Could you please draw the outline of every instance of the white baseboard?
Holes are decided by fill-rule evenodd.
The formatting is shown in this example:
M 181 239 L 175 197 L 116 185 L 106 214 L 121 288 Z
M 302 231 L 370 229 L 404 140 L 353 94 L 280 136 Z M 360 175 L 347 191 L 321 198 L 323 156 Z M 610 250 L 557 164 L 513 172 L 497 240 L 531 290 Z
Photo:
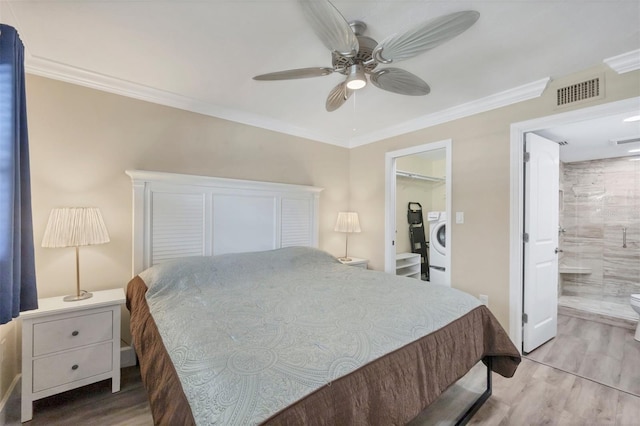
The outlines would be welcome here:
M 136 355 L 133 346 L 121 346 L 120 354 L 121 356 L 121 362 L 120 367 L 122 368 L 134 366 L 136 365 L 137 361 Z
M 5 425 L 7 417 L 7 410 L 8 402 L 14 398 L 19 398 L 20 387 L 19 385 L 21 381 L 21 374 L 17 374 L 14 378 L 7 391 L 0 402 L 0 425 Z

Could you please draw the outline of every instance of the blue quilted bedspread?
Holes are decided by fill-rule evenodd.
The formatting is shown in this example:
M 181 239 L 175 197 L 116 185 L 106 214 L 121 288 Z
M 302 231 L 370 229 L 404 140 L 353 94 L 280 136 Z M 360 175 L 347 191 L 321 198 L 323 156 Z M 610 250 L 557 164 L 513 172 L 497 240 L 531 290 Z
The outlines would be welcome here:
M 376 359 L 440 328 L 478 306 L 479 301 L 466 293 L 416 280 L 343 265 L 326 252 L 310 248 L 295 247 L 271 251 L 184 259 L 154 266 L 139 275 L 147 285 L 147 302 L 167 350 L 174 364 L 197 424 L 257 424 L 310 393 Z

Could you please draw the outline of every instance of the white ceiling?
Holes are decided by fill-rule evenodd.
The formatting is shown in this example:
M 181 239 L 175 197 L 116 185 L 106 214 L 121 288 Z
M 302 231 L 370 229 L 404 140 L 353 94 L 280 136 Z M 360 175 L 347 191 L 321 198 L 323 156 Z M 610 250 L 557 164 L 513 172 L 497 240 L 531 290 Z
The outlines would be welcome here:
M 553 79 L 601 64 L 604 59 L 640 49 L 640 1 L 551 1 L 515 0 L 453 1 L 431 0 L 337 0 L 333 2 L 347 20 L 359 19 L 368 23 L 367 35 L 379 41 L 427 19 L 460 10 L 474 9 L 481 13 L 479 21 L 462 35 L 415 58 L 394 64 L 423 78 L 431 87 L 431 94 L 419 98 L 388 93 L 368 84 L 336 112 L 325 112 L 324 103 L 329 91 L 343 78 L 339 73 L 312 79 L 266 82 L 251 79 L 255 75 L 288 69 L 331 65 L 331 55 L 306 24 L 296 0 L 113 1 L 16 1 L 0 0 L 0 20 L 17 28 L 27 48 L 27 68 L 29 72 L 204 113 L 282 132 L 343 146 L 355 146 L 423 127 L 434 122 L 433 117 L 444 117 L 498 105 L 495 95 L 507 103 L 520 98 L 532 87 L 539 92 L 545 87 L 547 77 Z
M 573 162 L 607 158 L 624 157 L 640 157 L 640 151 L 629 152 L 640 149 L 640 121 L 625 122 L 624 119 L 634 116 L 640 115 L 640 100 L 635 107 L 631 107 L 628 112 L 609 115 L 594 119 L 567 124 L 535 132 L 556 142 L 564 142 L 568 144 L 560 146 L 560 157 L 562 162 Z M 636 142 L 620 144 L 616 144 L 616 140 L 629 140 L 637 138 Z

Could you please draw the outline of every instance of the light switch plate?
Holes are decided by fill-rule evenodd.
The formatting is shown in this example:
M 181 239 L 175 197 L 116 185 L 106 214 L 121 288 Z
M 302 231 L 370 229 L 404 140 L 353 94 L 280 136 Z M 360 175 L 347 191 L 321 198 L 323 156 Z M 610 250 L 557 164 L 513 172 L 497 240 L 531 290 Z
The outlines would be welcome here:
M 456 212 L 456 224 L 463 224 L 464 222 L 464 212 Z

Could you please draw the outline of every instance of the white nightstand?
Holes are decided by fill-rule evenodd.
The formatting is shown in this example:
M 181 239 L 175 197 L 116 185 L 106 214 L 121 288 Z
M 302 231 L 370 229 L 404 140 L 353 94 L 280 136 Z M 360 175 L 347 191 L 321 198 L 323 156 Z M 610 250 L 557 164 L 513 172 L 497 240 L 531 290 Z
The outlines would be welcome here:
M 365 269 L 369 268 L 368 267 L 368 260 L 366 259 L 357 258 L 353 257 L 350 257 L 351 261 L 344 261 L 340 259 L 338 259 L 340 262 L 346 265 L 358 267 Z
M 22 388 L 21 421 L 25 422 L 32 419 L 33 401 L 92 383 L 108 379 L 112 379 L 112 392 L 118 392 L 120 388 L 120 338 L 121 306 L 125 301 L 124 289 L 119 289 L 93 292 L 93 297 L 85 300 L 70 302 L 64 302 L 61 297 L 39 299 L 39 309 L 21 313 L 22 327 Z

